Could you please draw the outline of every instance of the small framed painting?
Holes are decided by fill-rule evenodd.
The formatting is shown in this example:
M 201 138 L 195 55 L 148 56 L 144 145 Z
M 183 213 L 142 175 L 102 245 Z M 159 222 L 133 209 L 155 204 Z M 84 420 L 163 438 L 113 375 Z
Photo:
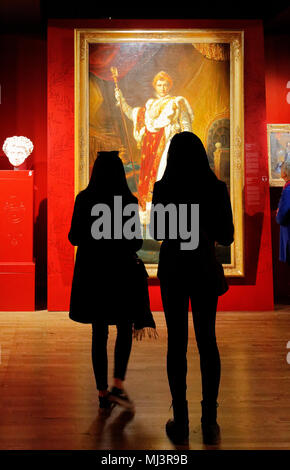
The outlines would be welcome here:
M 290 159 L 290 124 L 268 124 L 267 127 L 268 155 L 269 177 L 270 186 L 284 186 L 285 182 L 281 177 L 281 166 L 283 162 Z

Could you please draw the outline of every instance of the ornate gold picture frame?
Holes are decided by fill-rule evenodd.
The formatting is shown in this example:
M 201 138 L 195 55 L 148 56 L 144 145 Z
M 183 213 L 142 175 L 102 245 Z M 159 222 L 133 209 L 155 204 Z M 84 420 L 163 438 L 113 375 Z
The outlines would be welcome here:
M 267 124 L 267 133 L 268 155 L 269 178 L 270 186 L 280 187 L 284 186 L 285 182 L 281 177 L 281 165 L 286 159 L 290 160 L 290 124 Z
M 138 114 L 133 112 L 144 108 L 154 100 L 154 75 L 165 71 L 172 86 L 172 98 L 181 105 L 180 112 L 186 111 L 187 117 L 184 121 L 201 139 L 206 149 L 211 167 L 227 184 L 232 202 L 235 230 L 235 240 L 231 247 L 217 247 L 217 254 L 223 265 L 227 276 L 244 276 L 244 239 L 243 218 L 244 152 L 243 31 L 229 30 L 129 30 L 75 29 L 75 194 L 85 188 L 88 183 L 93 160 L 99 150 L 118 150 L 125 166 L 128 183 L 132 192 L 141 194 L 140 180 L 147 177 L 140 153 L 142 138 L 138 141 Z M 152 240 L 146 240 L 146 248 L 141 256 L 151 277 L 156 277 L 158 252 Z M 148 187 L 154 183 L 154 159 L 148 167 L 153 175 Z M 116 89 L 122 92 L 122 106 L 116 99 Z M 178 130 L 189 130 L 180 119 Z M 146 199 L 149 188 L 141 195 Z

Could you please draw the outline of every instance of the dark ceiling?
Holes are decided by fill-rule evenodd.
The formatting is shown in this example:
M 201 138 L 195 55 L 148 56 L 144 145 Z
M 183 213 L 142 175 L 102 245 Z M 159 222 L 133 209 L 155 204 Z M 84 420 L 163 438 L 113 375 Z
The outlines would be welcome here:
M 260 2 L 254 0 L 250 3 L 242 0 L 222 0 L 213 2 L 201 0 L 199 2 L 195 0 L 180 2 L 181 6 L 180 11 L 176 8 L 176 2 L 162 2 L 154 1 L 151 5 L 150 1 L 129 3 L 121 0 L 112 2 L 96 0 L 80 0 L 76 2 L 63 0 L 0 0 L 0 27 L 2 33 L 21 31 L 26 32 L 45 32 L 48 18 L 116 18 L 123 19 L 127 18 L 154 19 L 182 19 L 186 18 L 199 19 L 259 19 L 263 20 L 265 32 L 281 32 L 288 34 L 290 25 L 290 2 L 281 0 Z

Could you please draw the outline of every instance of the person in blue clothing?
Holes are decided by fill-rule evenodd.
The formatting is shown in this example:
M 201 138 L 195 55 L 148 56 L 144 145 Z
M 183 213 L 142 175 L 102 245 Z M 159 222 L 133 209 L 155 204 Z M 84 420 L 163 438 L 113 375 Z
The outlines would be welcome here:
M 284 262 L 290 265 L 290 160 L 286 160 L 281 167 L 281 176 L 285 181 L 285 183 L 278 206 L 276 217 L 277 222 L 280 226 L 280 244 L 279 257 L 280 261 Z

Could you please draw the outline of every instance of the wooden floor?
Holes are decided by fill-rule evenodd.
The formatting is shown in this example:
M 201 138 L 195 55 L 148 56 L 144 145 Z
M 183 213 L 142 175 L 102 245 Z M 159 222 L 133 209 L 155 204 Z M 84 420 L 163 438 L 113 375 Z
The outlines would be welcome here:
M 90 359 L 90 345 L 91 329 L 89 325 L 80 325 L 69 320 L 66 313 L 39 311 L 30 313 L 0 312 L 1 355 L 0 376 L 1 397 L 0 430 L 0 449 L 64 450 L 125 449 L 168 450 L 175 449 L 166 436 L 163 426 L 172 414 L 165 366 L 166 356 L 166 331 L 163 313 L 154 313 L 160 337 L 157 341 L 148 340 L 134 343 L 127 376 L 127 390 L 136 404 L 136 414 L 132 416 L 115 407 L 110 417 L 104 419 L 99 416 L 97 398 Z M 283 307 L 271 312 L 248 312 L 218 313 L 217 334 L 222 364 L 222 375 L 219 402 L 219 420 L 222 436 L 220 449 L 290 449 L 290 366 L 287 362 L 287 344 L 290 339 L 290 308 Z M 207 449 L 202 443 L 200 424 L 200 409 L 201 389 L 198 357 L 191 320 L 190 322 L 188 397 L 190 412 L 190 450 Z M 109 355 L 111 363 L 116 329 L 111 326 L 109 342 Z

